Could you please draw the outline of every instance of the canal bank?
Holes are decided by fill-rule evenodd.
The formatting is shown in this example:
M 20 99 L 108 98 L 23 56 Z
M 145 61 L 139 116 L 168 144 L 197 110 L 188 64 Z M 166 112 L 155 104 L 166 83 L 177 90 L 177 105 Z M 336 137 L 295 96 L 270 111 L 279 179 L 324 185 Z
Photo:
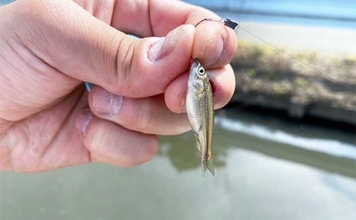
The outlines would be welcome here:
M 320 119 L 356 127 L 356 40 L 351 36 L 356 36 L 356 31 L 351 29 L 323 28 L 317 27 L 285 25 L 266 23 L 244 22 L 242 28 L 236 30 L 239 40 L 238 51 L 232 63 L 236 77 L 236 89 L 230 105 L 239 108 L 253 108 L 275 110 L 279 115 L 282 111 L 291 117 L 299 119 L 310 118 Z

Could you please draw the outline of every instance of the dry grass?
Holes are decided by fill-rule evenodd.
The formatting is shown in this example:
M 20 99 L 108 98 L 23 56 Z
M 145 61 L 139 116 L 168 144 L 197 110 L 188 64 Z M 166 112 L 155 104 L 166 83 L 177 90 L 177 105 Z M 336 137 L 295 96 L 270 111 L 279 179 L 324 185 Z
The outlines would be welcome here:
M 356 109 L 356 57 L 337 57 L 330 55 L 313 52 L 300 52 L 286 51 L 292 56 L 288 56 L 281 52 L 270 47 L 259 46 L 240 41 L 237 54 L 232 63 L 236 76 L 237 90 L 246 93 L 255 93 L 287 98 L 297 98 L 310 103 L 317 102 L 348 109 Z

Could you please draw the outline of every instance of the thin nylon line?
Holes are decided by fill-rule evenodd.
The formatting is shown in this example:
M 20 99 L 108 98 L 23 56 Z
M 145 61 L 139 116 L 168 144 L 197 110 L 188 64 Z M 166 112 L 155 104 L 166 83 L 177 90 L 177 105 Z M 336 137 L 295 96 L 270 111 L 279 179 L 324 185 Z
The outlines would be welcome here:
M 275 46 L 266 41 L 261 38 L 257 36 L 245 29 L 240 26 L 236 26 L 240 29 L 244 31 L 254 37 L 265 43 L 276 50 L 294 59 L 308 67 L 320 74 L 326 78 L 333 81 L 354 92 L 355 93 L 356 93 L 356 89 L 353 88 L 345 84 L 344 84 L 336 79 L 324 73 L 307 63 L 290 54 L 289 54 Z

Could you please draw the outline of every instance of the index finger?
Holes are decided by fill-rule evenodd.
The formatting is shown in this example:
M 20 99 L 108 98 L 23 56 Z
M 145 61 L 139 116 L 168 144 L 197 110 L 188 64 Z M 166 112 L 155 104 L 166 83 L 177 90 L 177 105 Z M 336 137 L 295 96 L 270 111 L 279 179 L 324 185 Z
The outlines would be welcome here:
M 204 18 L 208 18 L 219 19 L 219 16 L 212 12 L 204 8 L 175 0 L 149 0 L 141 1 L 121 0 L 116 2 L 113 12 L 111 26 L 121 31 L 142 37 L 157 36 L 165 36 L 172 30 L 177 27 L 184 24 L 190 24 L 195 25 Z
M 157 0 L 135 1 L 124 0 L 116 2 L 113 13 L 111 25 L 121 31 L 142 37 L 155 36 L 166 36 L 172 30 L 184 24 L 190 24 L 195 25 L 204 19 L 220 20 L 219 16 L 212 12 L 204 8 L 179 1 L 171 0 Z M 235 32 L 230 28 L 226 27 L 222 23 L 205 21 L 199 24 L 196 28 L 194 39 L 194 44 L 192 50 L 192 58 L 199 58 L 204 66 L 208 69 L 217 68 L 221 68 L 230 62 L 237 49 L 237 41 Z

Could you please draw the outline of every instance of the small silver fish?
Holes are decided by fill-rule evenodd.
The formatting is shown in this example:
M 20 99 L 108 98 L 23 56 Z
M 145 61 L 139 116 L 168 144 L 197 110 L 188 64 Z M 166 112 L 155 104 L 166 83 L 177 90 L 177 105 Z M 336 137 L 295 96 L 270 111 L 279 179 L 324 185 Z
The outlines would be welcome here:
M 186 107 L 189 120 L 196 139 L 197 147 L 201 153 L 202 175 L 204 176 L 207 169 L 214 175 L 214 169 L 212 161 L 212 139 L 214 124 L 214 115 L 213 96 L 211 87 L 209 79 L 204 68 L 198 59 L 194 59 L 191 65 L 189 78 L 188 81 L 186 101 Z

